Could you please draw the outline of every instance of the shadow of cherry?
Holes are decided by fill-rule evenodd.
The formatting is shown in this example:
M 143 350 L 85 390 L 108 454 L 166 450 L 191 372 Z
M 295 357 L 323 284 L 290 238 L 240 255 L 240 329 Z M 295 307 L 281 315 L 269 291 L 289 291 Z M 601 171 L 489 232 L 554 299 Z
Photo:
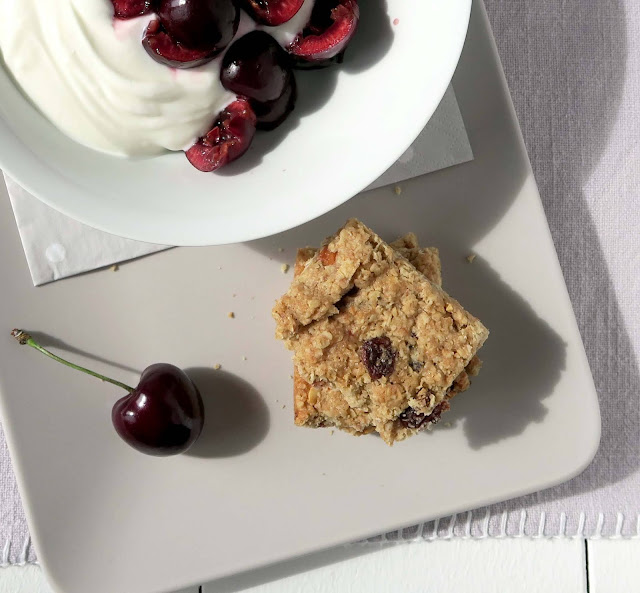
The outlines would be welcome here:
M 265 437 L 269 429 L 269 411 L 263 399 L 256 389 L 242 379 L 228 372 L 204 367 L 195 367 L 184 370 L 198 387 L 203 399 L 205 410 L 205 422 L 203 431 L 199 439 L 186 454 L 195 457 L 215 458 L 232 457 L 246 453 L 258 445 Z

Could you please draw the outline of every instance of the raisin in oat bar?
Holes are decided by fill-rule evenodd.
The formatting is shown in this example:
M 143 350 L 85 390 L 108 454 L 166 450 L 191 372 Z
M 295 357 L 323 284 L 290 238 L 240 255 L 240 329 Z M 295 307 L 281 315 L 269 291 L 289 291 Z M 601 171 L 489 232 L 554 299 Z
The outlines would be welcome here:
M 294 368 L 294 421 L 298 426 L 319 427 L 333 426 L 357 436 L 375 431 L 369 412 L 350 407 L 340 391 L 331 387 L 327 383 L 318 382 L 312 386 L 299 376 L 298 370 Z M 416 237 L 412 232 L 390 244 L 434 284 L 441 285 L 441 266 L 438 250 L 434 248 L 420 248 Z M 406 422 L 413 426 L 407 426 L 404 431 L 400 430 L 396 440 L 400 440 L 413 432 L 425 428 L 438 421 L 441 414 L 449 408 L 448 400 L 468 388 L 470 384 L 467 372 L 463 371 L 446 394 L 446 399 L 430 417 L 414 418 L 406 417 Z M 304 248 L 298 250 L 294 271 L 294 275 L 300 275 L 306 262 L 318 251 L 313 248 Z M 477 374 L 481 364 L 477 356 L 468 366 L 473 374 Z
M 436 285 L 431 282 L 404 258 L 359 221 L 350 220 L 337 234 L 327 240 L 294 280 L 289 291 L 274 307 L 278 335 L 294 353 L 294 359 L 300 378 L 313 386 L 326 386 L 339 391 L 350 409 L 367 413 L 371 425 L 389 444 L 412 434 L 446 401 L 448 391 L 469 363 L 488 335 L 486 328 Z

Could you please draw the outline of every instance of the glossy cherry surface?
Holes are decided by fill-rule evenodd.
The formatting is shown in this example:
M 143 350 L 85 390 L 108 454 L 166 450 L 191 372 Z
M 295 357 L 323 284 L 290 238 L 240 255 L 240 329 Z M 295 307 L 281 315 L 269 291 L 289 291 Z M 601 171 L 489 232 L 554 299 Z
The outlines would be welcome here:
M 270 35 L 262 31 L 253 31 L 234 42 L 225 55 L 222 63 L 221 80 L 224 87 L 240 96 L 247 97 L 256 116 L 258 129 L 271 130 L 283 122 L 294 107 L 297 96 L 295 78 L 292 70 L 290 57 Z
M 256 116 L 248 100 L 240 98 L 230 104 L 219 114 L 210 131 L 185 152 L 186 157 L 193 166 L 201 171 L 208 172 L 213 171 L 229 163 L 243 155 L 248 149 L 254 137 L 256 129 Z
M 202 400 L 198 389 L 185 372 L 173 365 L 165 363 L 157 363 L 144 370 L 137 386 L 132 392 L 124 396 L 115 403 L 112 410 L 112 422 L 119 436 L 131 446 L 146 454 L 158 456 L 174 455 L 186 451 L 198 438 L 202 430 L 204 422 L 204 409 Z
M 297 91 L 295 77 L 292 75 L 288 84 L 280 97 L 272 101 L 264 102 L 251 101 L 252 107 L 256 115 L 257 121 L 257 129 L 265 131 L 273 130 L 286 120 L 289 114 L 293 111 L 297 97 Z
M 221 81 L 224 87 L 238 95 L 244 96 L 262 102 L 272 101 L 281 96 L 289 82 L 291 75 L 290 58 L 273 37 L 262 31 L 252 31 L 233 43 L 223 58 L 221 76 Z
M 191 68 L 202 65 L 212 60 L 216 52 L 202 50 L 190 49 L 179 43 L 164 30 L 158 20 L 152 20 L 149 24 L 145 32 L 142 43 L 148 54 L 156 61 L 164 65 L 175 68 Z
M 123 19 L 135 18 L 144 14 L 151 12 L 154 7 L 154 2 L 151 0 L 111 0 L 114 7 L 114 14 L 116 18 Z
M 317 67 L 334 63 L 343 53 L 356 32 L 360 14 L 357 0 L 317 0 L 309 23 L 289 47 L 289 50 L 303 66 L 313 66 Z
M 242 6 L 254 20 L 262 24 L 273 26 L 279 25 L 286 22 L 295 16 L 304 3 L 304 0 L 241 0 Z
M 230 43 L 237 30 L 239 19 L 239 11 L 232 0 L 159 0 L 157 14 L 164 29 L 175 41 L 190 49 L 211 52 L 221 51 Z

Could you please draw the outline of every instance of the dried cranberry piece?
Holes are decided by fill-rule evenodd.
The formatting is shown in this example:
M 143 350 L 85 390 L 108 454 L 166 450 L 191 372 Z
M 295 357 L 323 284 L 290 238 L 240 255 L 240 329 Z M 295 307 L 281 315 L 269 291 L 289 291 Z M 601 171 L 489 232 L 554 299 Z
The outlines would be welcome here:
M 402 424 L 411 429 L 419 429 L 430 423 L 435 424 L 440 420 L 441 414 L 450 409 L 449 403 L 445 400 L 435 407 L 431 414 L 427 415 L 418 412 L 410 407 L 400 414 L 399 419 Z
M 395 358 L 396 354 L 391 345 L 391 340 L 384 336 L 371 339 L 364 342 L 360 349 L 360 356 L 361 360 L 367 369 L 372 380 L 378 380 L 384 376 L 388 376 L 394 371 Z

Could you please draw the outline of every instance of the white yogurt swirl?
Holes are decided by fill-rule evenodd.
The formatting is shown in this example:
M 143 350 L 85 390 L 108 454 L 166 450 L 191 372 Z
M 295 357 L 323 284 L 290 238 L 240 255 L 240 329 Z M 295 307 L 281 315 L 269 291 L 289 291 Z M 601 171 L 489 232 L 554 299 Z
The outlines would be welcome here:
M 74 140 L 93 149 L 120 156 L 144 156 L 185 149 L 208 130 L 217 113 L 233 100 L 235 96 L 223 88 L 219 80 L 221 56 L 206 65 L 192 69 L 172 69 L 155 62 L 147 53 L 140 42 L 151 15 L 124 21 L 113 20 L 113 7 L 110 0 L 0 0 L 0 48 L 5 64 L 23 91 L 52 123 Z M 309 20 L 314 0 L 306 0 L 298 15 L 280 27 L 265 28 L 283 45 L 290 43 Z M 238 36 L 257 27 L 251 20 L 243 13 Z

